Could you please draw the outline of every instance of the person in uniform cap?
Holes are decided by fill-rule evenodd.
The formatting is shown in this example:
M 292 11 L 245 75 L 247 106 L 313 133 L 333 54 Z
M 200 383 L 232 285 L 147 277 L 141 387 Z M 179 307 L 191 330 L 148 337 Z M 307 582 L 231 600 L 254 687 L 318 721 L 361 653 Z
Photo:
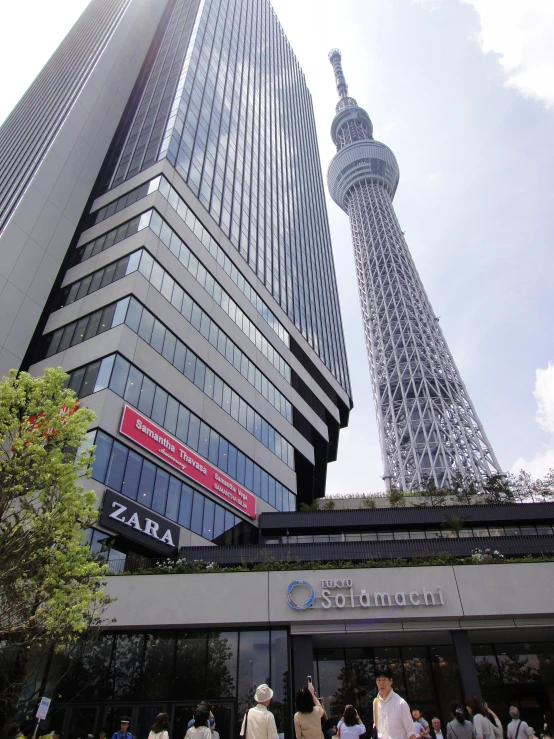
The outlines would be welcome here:
M 127 716 L 121 716 L 121 729 L 113 734 L 112 739 L 133 739 L 132 734 L 128 731 L 128 727 L 131 719 Z
M 278 734 L 274 716 L 268 709 L 270 703 L 273 696 L 273 691 L 267 684 L 263 684 L 257 687 L 255 695 L 256 706 L 248 710 L 243 720 L 240 735 L 246 739 L 278 739 Z

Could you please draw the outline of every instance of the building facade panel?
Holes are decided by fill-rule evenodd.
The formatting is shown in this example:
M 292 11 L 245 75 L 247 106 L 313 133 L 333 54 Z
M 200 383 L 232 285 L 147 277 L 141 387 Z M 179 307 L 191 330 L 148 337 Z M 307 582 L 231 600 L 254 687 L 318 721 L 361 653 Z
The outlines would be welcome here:
M 0 129 L 0 168 L 2 172 L 0 188 L 0 273 L 7 280 L 0 294 L 2 348 L 0 356 L 0 374 L 20 366 L 108 148 L 153 38 L 153 34 L 164 10 L 165 2 L 154 3 L 147 0 L 111 0 L 107 2 L 92 2 Z

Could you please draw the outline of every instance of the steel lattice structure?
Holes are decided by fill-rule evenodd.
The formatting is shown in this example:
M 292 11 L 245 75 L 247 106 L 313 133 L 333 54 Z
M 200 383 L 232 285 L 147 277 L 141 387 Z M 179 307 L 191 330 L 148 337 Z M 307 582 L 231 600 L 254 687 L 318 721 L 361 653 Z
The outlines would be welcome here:
M 458 472 L 478 480 L 501 471 L 445 340 L 412 258 L 394 210 L 393 199 L 399 179 L 398 165 L 391 149 L 373 139 L 373 127 L 368 115 L 348 93 L 338 49 L 328 54 L 334 69 L 340 99 L 330 133 L 338 150 L 328 169 L 328 185 L 332 198 L 350 217 L 359 293 L 381 443 L 385 481 L 403 490 L 416 488 L 430 477 L 438 487 L 448 487 Z

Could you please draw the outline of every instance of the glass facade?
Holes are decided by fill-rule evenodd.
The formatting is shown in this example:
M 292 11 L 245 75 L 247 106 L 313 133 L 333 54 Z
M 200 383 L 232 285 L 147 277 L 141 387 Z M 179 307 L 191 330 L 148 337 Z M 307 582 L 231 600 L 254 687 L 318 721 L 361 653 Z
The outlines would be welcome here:
M 411 704 L 420 706 L 425 715 L 443 717 L 443 727 L 445 718 L 450 720 L 448 710 L 449 702 L 464 700 L 454 647 L 450 645 L 442 646 L 349 648 L 319 649 L 314 650 L 314 673 L 317 677 L 316 688 L 327 711 L 335 724 L 340 718 L 345 706 L 351 704 L 358 708 L 361 718 L 371 724 L 372 716 L 372 702 L 376 692 L 374 672 L 376 665 L 387 664 L 394 672 L 394 690 Z
M 119 728 L 119 716 L 124 713 L 131 717 L 130 729 L 135 737 L 147 736 L 156 714 L 165 710 L 171 719 L 170 737 L 182 738 L 199 700 L 207 699 L 210 703 L 221 739 L 234 739 L 238 732 L 245 708 L 252 705 L 256 686 L 266 681 L 274 690 L 272 708 L 279 732 L 288 732 L 290 697 L 289 642 L 287 630 L 262 628 L 253 630 L 227 628 L 209 629 L 156 630 L 116 633 L 106 632 L 85 646 L 72 649 L 70 653 L 54 654 L 44 677 L 45 694 L 56 696 L 48 716 L 48 725 L 63 731 L 67 739 L 78 739 L 90 732 L 97 736 L 100 729 L 105 728 L 109 736 Z
M 209 497 L 198 491 L 128 447 L 102 431 L 98 431 L 95 436 L 96 456 L 92 471 L 92 478 L 125 495 L 131 499 L 188 529 L 208 540 L 218 544 L 231 545 L 253 543 L 256 539 L 256 532 L 255 528 Z
M 167 73 L 161 76 L 157 59 L 146 86 L 148 94 L 143 97 L 130 127 L 111 183 L 114 187 L 152 164 L 155 159 L 168 159 L 305 338 L 346 392 L 351 394 L 311 99 L 303 74 L 268 0 L 248 0 L 238 5 L 230 0 L 202 0 L 185 54 L 182 33 L 175 42 L 178 52 L 169 63 L 164 46 L 177 36 L 172 20 L 167 28 L 158 57 L 164 54 Z M 183 26 L 190 0 L 178 0 L 173 13 Z M 168 112 L 169 77 L 174 94 Z

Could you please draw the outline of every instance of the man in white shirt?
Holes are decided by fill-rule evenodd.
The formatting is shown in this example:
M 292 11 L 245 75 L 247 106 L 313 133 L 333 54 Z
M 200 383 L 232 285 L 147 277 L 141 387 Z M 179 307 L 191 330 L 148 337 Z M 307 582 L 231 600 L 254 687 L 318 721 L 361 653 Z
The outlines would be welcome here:
M 521 720 L 519 711 L 517 707 L 511 706 L 509 709 L 509 713 L 512 719 L 512 720 L 507 727 L 507 731 L 508 739 L 527 739 L 530 737 L 534 736 L 534 731 L 526 722 Z
M 417 739 L 409 707 L 405 700 L 392 689 L 393 682 L 391 669 L 386 666 L 379 666 L 375 673 L 378 695 L 373 704 L 374 717 L 373 721 L 379 739 Z
M 431 722 L 432 726 L 431 737 L 433 739 L 445 739 L 442 732 L 441 721 L 436 717 L 434 717 Z
M 262 684 L 256 689 L 255 700 L 257 705 L 249 710 L 244 717 L 240 733 L 240 736 L 246 739 L 278 739 L 278 734 L 274 717 L 272 713 L 267 709 L 273 696 L 273 692 L 267 684 Z

